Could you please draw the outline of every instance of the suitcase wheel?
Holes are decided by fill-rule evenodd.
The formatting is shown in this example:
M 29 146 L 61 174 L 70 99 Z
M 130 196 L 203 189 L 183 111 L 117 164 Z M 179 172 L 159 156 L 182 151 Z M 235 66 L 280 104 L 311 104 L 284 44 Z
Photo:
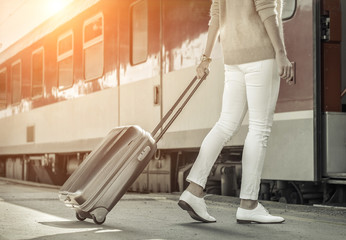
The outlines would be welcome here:
M 76 217 L 79 221 L 83 221 L 87 218 L 82 216 L 77 212 L 76 213 Z
M 98 219 L 94 214 L 92 217 L 95 224 L 96 224 L 100 225 L 104 223 L 106 219 L 106 218 L 105 216 L 102 220 Z
M 96 224 L 100 225 L 104 223 L 106 219 L 106 215 L 108 214 L 108 210 L 107 209 L 102 207 L 99 207 L 95 209 L 89 214 L 91 215 L 94 222 Z

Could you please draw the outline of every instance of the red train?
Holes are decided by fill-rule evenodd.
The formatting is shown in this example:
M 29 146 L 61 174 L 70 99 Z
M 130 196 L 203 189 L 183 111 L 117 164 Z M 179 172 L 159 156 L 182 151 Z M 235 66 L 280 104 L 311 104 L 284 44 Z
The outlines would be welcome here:
M 136 124 L 151 131 L 194 75 L 195 69 L 205 45 L 211 0 L 75 0 L 72 4 L 45 22 L 0 54 L 0 176 L 59 185 L 63 183 L 71 173 L 107 132 L 114 127 L 123 125 Z M 294 62 L 296 74 L 295 84 L 291 86 L 282 82 L 265 164 L 260 198 L 296 203 L 333 202 L 345 203 L 346 165 L 346 101 L 344 89 L 346 85 L 346 2 L 338 0 L 284 0 L 284 26 L 285 40 L 290 60 Z M 197 153 L 202 140 L 219 117 L 223 85 L 223 61 L 219 44 L 212 53 L 213 60 L 209 77 L 160 143 L 154 159 L 132 187 L 133 191 L 169 192 L 183 190 L 184 179 Z M 246 118 L 238 135 L 227 144 L 216 163 L 209 178 L 207 192 L 236 196 L 239 191 L 242 147 L 248 125 Z

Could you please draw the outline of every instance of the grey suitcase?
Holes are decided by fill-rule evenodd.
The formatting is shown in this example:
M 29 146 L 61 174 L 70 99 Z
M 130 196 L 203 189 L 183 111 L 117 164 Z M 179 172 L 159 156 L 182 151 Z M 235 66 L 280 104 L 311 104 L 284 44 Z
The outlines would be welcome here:
M 110 131 L 98 147 L 96 147 L 73 173 L 64 184 L 59 191 L 59 199 L 64 202 L 66 206 L 75 209 L 77 219 L 82 221 L 89 217 L 97 224 L 102 224 L 106 220 L 106 216 L 121 198 L 145 168 L 154 154 L 157 148 L 157 143 L 182 110 L 197 89 L 208 74 L 207 72 L 201 79 L 194 78 L 173 106 L 163 118 L 151 134 L 147 132 L 138 126 L 130 126 L 118 127 Z

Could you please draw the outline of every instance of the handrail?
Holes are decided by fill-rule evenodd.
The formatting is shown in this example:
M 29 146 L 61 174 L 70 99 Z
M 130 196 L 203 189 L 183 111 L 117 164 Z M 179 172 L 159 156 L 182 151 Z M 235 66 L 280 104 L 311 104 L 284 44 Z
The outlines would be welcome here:
M 342 91 L 341 96 L 342 99 L 346 94 L 346 88 Z

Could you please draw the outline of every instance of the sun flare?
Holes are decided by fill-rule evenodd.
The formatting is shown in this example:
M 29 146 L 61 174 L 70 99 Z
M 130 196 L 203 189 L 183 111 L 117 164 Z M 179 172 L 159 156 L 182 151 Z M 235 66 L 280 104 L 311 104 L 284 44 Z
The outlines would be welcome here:
M 47 0 L 46 3 L 46 8 L 49 13 L 49 15 L 53 15 L 60 11 L 61 10 L 67 5 L 73 1 L 74 0 Z

